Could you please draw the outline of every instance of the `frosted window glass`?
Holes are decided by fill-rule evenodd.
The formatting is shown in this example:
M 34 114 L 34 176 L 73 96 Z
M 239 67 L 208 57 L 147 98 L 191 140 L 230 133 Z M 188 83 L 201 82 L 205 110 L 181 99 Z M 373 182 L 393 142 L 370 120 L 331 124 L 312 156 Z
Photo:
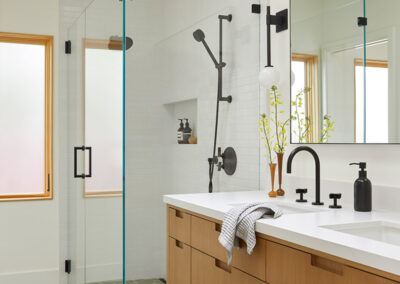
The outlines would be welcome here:
M 31 194 L 40 194 L 44 192 L 44 173 L 45 167 L 44 163 L 45 151 L 44 141 L 45 133 L 45 47 L 40 45 L 0 43 L 0 195 Z
M 123 136 L 122 129 L 123 124 L 122 107 L 123 84 L 122 77 L 123 63 L 122 51 L 117 50 L 95 49 L 87 48 L 85 56 L 85 145 L 92 146 L 92 178 L 85 179 L 85 192 L 113 191 L 122 191 L 122 140 Z

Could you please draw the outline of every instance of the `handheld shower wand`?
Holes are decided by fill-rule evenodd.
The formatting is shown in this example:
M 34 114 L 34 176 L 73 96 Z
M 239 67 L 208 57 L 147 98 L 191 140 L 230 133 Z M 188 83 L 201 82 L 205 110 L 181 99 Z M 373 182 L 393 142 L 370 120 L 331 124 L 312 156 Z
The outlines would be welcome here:
M 231 23 L 232 19 L 232 15 L 218 15 L 219 23 L 219 60 L 218 62 L 205 40 L 205 36 L 204 32 L 200 29 L 196 30 L 193 34 L 195 40 L 199 42 L 203 43 L 204 47 L 214 63 L 215 67 L 218 71 L 218 81 L 217 98 L 216 115 L 215 128 L 213 149 L 213 153 L 212 157 L 208 159 L 209 165 L 209 193 L 213 193 L 213 178 L 214 168 L 217 163 L 218 165 L 218 158 L 216 155 L 217 135 L 218 131 L 219 109 L 219 102 L 222 101 L 232 102 L 232 96 L 222 97 L 223 87 L 223 68 L 226 67 L 226 63 L 223 62 L 223 21 L 225 20 Z

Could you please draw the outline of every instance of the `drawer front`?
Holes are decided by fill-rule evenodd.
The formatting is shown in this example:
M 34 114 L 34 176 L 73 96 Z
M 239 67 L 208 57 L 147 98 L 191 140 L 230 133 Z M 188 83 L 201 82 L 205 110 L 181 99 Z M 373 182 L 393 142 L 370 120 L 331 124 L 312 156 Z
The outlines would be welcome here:
M 311 255 L 301 252 L 297 250 L 268 241 L 267 240 L 266 259 L 266 279 L 269 284 L 311 284 L 307 282 L 307 271 L 310 265 L 311 261 Z
M 215 223 L 198 217 L 192 216 L 191 233 L 191 246 L 208 254 L 222 261 L 226 262 L 227 258 L 226 251 L 219 242 L 218 239 L 220 232 L 221 225 Z M 265 264 L 266 258 L 265 254 L 266 244 L 265 240 L 257 238 L 257 245 L 253 251 L 252 255 L 248 255 L 245 243 L 241 240 L 240 245 L 240 249 L 234 248 L 232 262 L 232 266 L 237 268 L 245 272 L 262 280 L 265 280 Z
M 348 270 L 349 270 L 350 278 L 349 284 L 361 284 L 359 283 L 366 284 L 399 284 L 399 282 L 394 281 L 374 275 L 366 272 L 355 269 L 349 267 Z
M 186 284 L 190 283 L 191 275 L 190 276 L 191 270 L 191 247 L 183 243 L 170 237 L 168 242 L 169 248 L 169 253 L 168 260 L 169 262 L 168 283 L 175 284 Z
M 191 284 L 265 284 L 256 278 L 249 275 L 239 270 L 232 267 L 228 267 L 226 263 L 207 255 L 195 249 L 192 249 L 192 280 Z
M 169 228 L 169 236 L 170 236 L 175 239 L 183 242 L 190 245 L 190 223 L 191 215 L 190 215 L 179 210 L 173 208 L 169 208 L 168 210 Z
M 311 262 L 308 267 L 308 279 L 309 277 L 308 283 L 313 284 L 319 284 L 321 281 L 321 279 L 324 279 L 324 283 L 329 284 L 349 284 L 351 273 L 347 266 L 322 257 L 311 255 Z

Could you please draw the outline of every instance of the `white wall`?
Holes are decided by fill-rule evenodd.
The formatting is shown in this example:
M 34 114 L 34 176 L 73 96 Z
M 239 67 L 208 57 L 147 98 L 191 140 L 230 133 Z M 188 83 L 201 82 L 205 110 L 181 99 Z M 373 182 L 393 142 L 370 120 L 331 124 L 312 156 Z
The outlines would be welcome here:
M 54 138 L 54 199 L 50 201 L 10 202 L 1 202 L 0 207 L 0 226 L 2 230 L 0 237 L 0 283 L 10 284 L 14 283 L 51 284 L 58 283 L 59 261 L 59 200 L 60 178 L 59 174 L 60 148 L 60 130 L 58 126 L 60 119 L 58 109 L 58 26 L 59 22 L 58 11 L 58 1 L 50 0 L 24 1 L 0 0 L 0 31 L 9 32 L 54 35 Z

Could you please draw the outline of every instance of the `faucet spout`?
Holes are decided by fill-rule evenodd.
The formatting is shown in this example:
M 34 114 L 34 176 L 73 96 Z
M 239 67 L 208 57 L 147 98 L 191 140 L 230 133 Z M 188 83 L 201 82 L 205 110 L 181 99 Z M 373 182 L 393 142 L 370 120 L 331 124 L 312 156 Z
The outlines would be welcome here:
M 298 147 L 293 150 L 288 158 L 287 163 L 287 172 L 288 174 L 292 173 L 292 162 L 297 153 L 301 152 L 302 151 L 306 151 L 310 153 L 313 157 L 315 162 L 315 178 L 316 182 L 315 189 L 315 202 L 311 203 L 314 205 L 324 205 L 324 204 L 320 199 L 320 161 L 318 156 L 316 152 L 311 148 L 307 146 L 302 146 Z

